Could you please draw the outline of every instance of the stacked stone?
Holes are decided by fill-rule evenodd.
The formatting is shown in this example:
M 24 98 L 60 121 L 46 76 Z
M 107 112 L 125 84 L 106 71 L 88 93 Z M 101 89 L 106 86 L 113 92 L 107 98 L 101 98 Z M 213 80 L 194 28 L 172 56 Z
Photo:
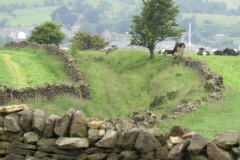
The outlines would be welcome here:
M 165 134 L 158 128 L 146 128 L 142 127 L 138 128 L 130 123 L 118 118 L 109 118 L 101 121 L 96 118 L 89 118 L 80 110 L 69 109 L 62 117 L 48 113 L 42 109 L 35 109 L 34 111 L 26 107 L 19 112 L 15 105 L 14 109 L 10 107 L 5 107 L 6 113 L 1 113 L 0 118 L 0 160 L 39 160 L 41 159 L 48 160 L 52 159 L 57 160 L 127 160 L 151 159 L 172 160 L 178 159 L 183 160 L 190 159 L 194 160 L 198 159 L 205 160 L 209 159 L 216 160 L 232 160 L 240 158 L 240 135 L 236 132 L 231 130 L 215 134 L 213 141 L 209 140 L 196 133 L 192 134 L 187 127 L 174 126 L 168 130 Z
M 181 61 L 188 67 L 198 73 L 200 77 L 204 80 L 204 87 L 205 91 L 209 93 L 207 97 L 201 99 L 196 101 L 196 102 L 191 101 L 187 102 L 186 103 L 182 102 L 175 107 L 171 113 L 166 113 L 162 115 L 160 123 L 163 123 L 170 119 L 175 119 L 180 117 L 186 114 L 187 113 L 197 110 L 199 105 L 220 100 L 224 95 L 223 92 L 224 87 L 223 83 L 223 79 L 221 75 L 213 74 L 207 64 L 203 61 L 195 59 L 190 57 L 178 56 L 174 56 L 174 60 Z

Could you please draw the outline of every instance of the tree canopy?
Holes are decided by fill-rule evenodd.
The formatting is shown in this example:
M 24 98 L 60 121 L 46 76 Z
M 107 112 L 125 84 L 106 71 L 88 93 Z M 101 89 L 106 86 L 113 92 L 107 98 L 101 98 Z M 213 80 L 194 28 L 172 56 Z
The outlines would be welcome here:
M 131 28 L 129 33 L 132 34 L 130 45 L 135 45 L 145 47 L 149 49 L 150 53 L 150 58 L 154 58 L 154 51 L 156 44 L 166 39 L 167 38 L 173 38 L 173 39 L 181 37 L 181 36 L 184 31 L 184 29 L 179 29 L 175 28 L 178 26 L 176 19 L 177 15 L 179 12 L 178 6 L 174 6 L 174 2 L 171 0 L 143 0 L 143 4 L 142 11 L 139 15 L 136 15 L 133 17 L 132 24 L 130 27 Z
M 61 25 L 59 25 L 53 22 L 49 21 L 45 22 L 45 23 L 35 27 L 32 31 L 30 37 L 28 37 L 27 41 L 34 42 L 41 44 L 56 44 L 58 47 L 61 42 L 62 42 L 65 37 L 65 35 L 62 31 L 61 33 Z
M 77 49 L 82 50 L 100 50 L 105 48 L 110 42 L 107 42 L 103 39 L 105 38 L 102 38 L 98 35 L 91 36 L 91 34 L 87 32 L 81 32 L 82 31 L 75 33 L 75 34 L 69 42 L 72 42 L 72 45 L 76 47 Z

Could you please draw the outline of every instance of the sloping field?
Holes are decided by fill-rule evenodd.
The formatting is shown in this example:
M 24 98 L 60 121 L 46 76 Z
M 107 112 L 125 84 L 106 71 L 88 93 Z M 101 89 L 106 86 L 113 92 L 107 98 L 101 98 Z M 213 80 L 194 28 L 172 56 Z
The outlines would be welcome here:
M 228 130 L 234 130 L 240 133 L 239 125 L 240 121 L 239 116 L 240 112 L 239 108 L 240 100 L 239 96 L 240 94 L 240 81 L 239 83 L 240 73 L 239 71 L 240 67 L 240 56 L 237 57 L 233 56 L 217 56 L 213 55 L 209 56 L 199 56 L 194 53 L 188 53 L 184 56 L 190 56 L 200 60 L 202 60 L 208 64 L 213 73 L 217 74 L 222 75 L 225 88 L 224 92 L 225 96 L 223 99 L 215 103 L 205 104 L 201 105 L 198 111 L 189 114 L 176 120 L 158 126 L 164 130 L 173 125 L 180 125 L 188 127 L 193 131 L 197 132 L 206 137 L 213 138 L 214 134 Z
M 226 4 L 229 9 L 232 8 L 237 9 L 238 7 L 239 5 L 240 7 L 240 1 L 238 0 L 212 0 L 210 1 L 217 2 L 222 2 L 226 3 Z
M 159 119 L 163 113 L 169 111 L 181 101 L 189 99 L 195 100 L 206 96 L 207 94 L 203 92 L 203 85 L 197 74 L 182 65 L 172 65 L 172 61 L 168 58 L 157 55 L 154 59 L 149 59 L 149 53 L 145 51 L 133 50 L 119 50 L 107 55 L 103 52 L 84 51 L 79 53 L 76 57 L 77 61 L 82 72 L 83 72 L 86 83 L 90 85 L 89 89 L 92 99 L 82 102 L 81 105 L 76 105 L 78 100 L 73 100 L 73 98 L 56 98 L 53 100 L 55 104 L 46 102 L 45 100 L 32 101 L 30 106 L 41 106 L 47 109 L 50 104 L 52 109 L 64 111 L 68 110 L 70 106 L 75 106 L 74 109 L 81 109 L 87 116 L 92 117 L 106 118 L 109 117 L 118 117 L 126 119 L 130 118 L 133 110 L 140 108 L 151 109 L 149 106 L 156 96 L 166 96 L 167 92 L 171 93 L 175 91 L 179 92 L 175 99 L 165 101 L 163 105 L 157 106 L 153 109 Z
M 229 16 L 223 15 L 207 14 L 199 14 L 190 13 L 186 14 L 180 14 L 183 16 L 183 20 L 185 18 L 191 18 L 192 16 L 196 16 L 196 22 L 198 25 L 202 25 L 204 20 L 208 20 L 215 23 L 216 24 L 222 24 L 226 25 L 227 23 L 227 25 L 238 24 L 236 23 L 240 21 L 240 16 Z
M 0 78 L 0 84 L 15 88 L 20 88 L 31 87 L 43 84 L 46 82 L 52 84 L 59 81 L 61 82 L 72 83 L 64 72 L 64 64 L 56 60 L 55 57 L 47 55 L 43 51 L 19 50 L 15 50 L 0 49 L 0 60 L 1 64 L 0 71 L 1 71 Z
M 195 53 L 192 54 L 190 53 L 185 55 L 190 56 L 200 60 L 202 60 L 208 64 L 208 65 L 214 73 L 222 75 L 224 80 L 224 86 L 236 89 L 240 89 L 240 71 L 239 73 L 240 67 L 240 56 L 217 56 L 213 55 L 209 56 L 199 56 Z

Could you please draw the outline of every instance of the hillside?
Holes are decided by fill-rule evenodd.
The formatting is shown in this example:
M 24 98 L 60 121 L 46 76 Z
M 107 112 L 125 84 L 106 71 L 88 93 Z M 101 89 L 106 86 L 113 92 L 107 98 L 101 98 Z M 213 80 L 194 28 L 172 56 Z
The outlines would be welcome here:
M 214 23 L 214 24 L 225 25 L 226 25 L 226 24 L 230 26 L 230 25 L 237 24 L 235 23 L 240 22 L 240 16 L 229 16 L 225 15 L 209 14 L 199 14 L 190 13 L 186 14 L 181 14 L 183 19 L 186 18 L 190 18 L 194 16 L 196 17 L 196 21 L 197 25 L 203 25 L 203 22 L 206 20 L 208 20 Z
M 11 14 L 4 12 L 3 11 L 0 15 L 0 20 L 6 18 L 8 19 L 7 24 L 13 26 L 27 26 L 38 25 L 47 21 L 51 20 L 50 14 L 55 10 L 61 6 L 62 5 L 48 6 L 43 6 L 43 2 L 40 2 L 36 0 L 30 1 L 31 0 L 26 0 L 22 2 L 20 2 L 16 0 L 10 1 L 6 1 L 0 0 L 0 4 L 8 5 L 18 3 L 19 5 L 23 3 L 24 3 L 29 7 L 18 9 L 14 9 L 14 12 Z M 196 20 L 198 24 L 202 24 L 203 21 L 207 19 L 218 24 L 229 24 L 227 25 L 235 24 L 240 20 L 240 16 L 229 16 L 214 14 L 208 15 L 210 14 L 195 14 L 190 13 L 186 14 L 183 14 L 183 17 L 187 17 L 188 18 L 192 16 L 192 15 L 196 15 Z M 127 8 L 136 7 L 136 5 L 141 4 L 141 0 L 135 0 L 135 5 L 130 5 L 126 6 L 123 1 L 115 0 L 105 0 L 109 2 L 113 5 L 115 11 L 117 12 L 127 7 Z M 240 1 L 235 1 L 231 0 L 227 1 L 221 0 L 214 0 L 212 1 L 219 2 L 225 2 L 229 8 L 233 7 L 232 8 L 236 9 L 236 7 L 240 5 Z M 101 0 L 86 0 L 86 3 L 87 2 L 94 7 L 96 7 L 98 3 Z M 67 5 L 69 0 L 65 0 L 63 4 Z M 40 7 L 35 7 L 36 3 Z M 12 14 L 16 14 L 15 18 Z
M 66 96 L 59 96 L 49 101 L 43 98 L 28 101 L 27 104 L 33 108 L 43 108 L 54 114 L 62 115 L 70 106 L 83 111 L 88 117 L 98 117 L 102 119 L 109 117 L 118 117 L 126 119 L 130 118 L 133 110 L 141 107 L 150 110 L 160 119 L 163 113 L 169 112 L 181 101 L 191 100 L 195 101 L 204 97 L 208 94 L 203 91 L 203 83 L 197 74 L 182 65 L 172 65 L 172 60 L 166 57 L 156 54 L 154 59 L 149 59 L 149 53 L 145 51 L 135 50 L 120 50 L 114 52 L 107 56 L 102 52 L 96 52 L 90 51 L 80 52 L 76 57 L 79 66 L 84 75 L 85 80 L 90 86 L 91 100 L 80 101 L 74 97 Z M 224 92 L 225 96 L 221 101 L 216 103 L 202 104 L 199 110 L 175 120 L 157 126 L 163 130 L 163 131 L 173 125 L 181 125 L 189 127 L 194 131 L 201 132 L 204 136 L 209 137 L 220 131 L 229 130 L 229 129 L 239 131 L 239 128 L 235 125 L 237 121 L 239 99 L 237 98 L 240 93 L 239 88 L 238 77 L 240 77 L 239 72 L 234 68 L 239 68 L 240 57 L 219 57 L 212 55 L 208 57 L 198 56 L 196 54 L 186 53 L 185 56 L 190 56 L 205 61 L 214 73 L 223 75 L 225 88 Z M 176 91 L 180 94 L 175 95 L 175 99 L 165 101 L 150 109 L 150 103 L 152 103 L 156 96 L 165 96 Z M 22 72 L 18 72 L 19 80 L 26 76 Z M 11 69 L 3 73 L 3 75 L 12 75 Z M 0 60 L 6 63 L 6 59 L 2 58 Z M 20 65 L 23 68 L 28 67 Z M 6 84 L 3 80 L 1 83 Z M 34 81 L 39 79 L 37 77 Z M 32 77 L 28 76 L 27 79 Z
M 226 3 L 227 7 L 229 8 L 233 8 L 236 9 L 239 5 L 240 7 L 240 1 L 232 0 L 212 0 L 210 1 L 217 2 L 222 2 Z M 205 1 L 207 0 L 203 0 Z

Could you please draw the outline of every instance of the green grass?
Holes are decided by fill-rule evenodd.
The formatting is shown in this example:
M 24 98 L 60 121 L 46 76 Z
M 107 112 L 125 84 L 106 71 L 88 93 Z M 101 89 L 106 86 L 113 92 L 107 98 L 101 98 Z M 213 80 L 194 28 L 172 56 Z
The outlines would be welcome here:
M 223 76 L 224 81 L 224 86 L 233 88 L 238 89 L 240 89 L 240 85 L 239 81 L 240 77 L 240 71 L 239 73 L 240 67 L 240 57 L 238 56 L 217 56 L 213 55 L 209 56 L 198 56 L 197 54 L 193 53 L 189 53 L 184 55 L 189 56 L 190 56 L 203 61 L 206 62 L 211 69 L 213 73 L 219 74 Z
M 71 107 L 77 110 L 81 110 L 89 117 L 96 117 L 100 119 L 114 117 L 118 117 L 127 120 L 131 117 L 132 111 L 138 108 L 150 109 L 160 120 L 162 114 L 169 111 L 182 101 L 186 99 L 198 100 L 208 95 L 203 90 L 203 84 L 197 74 L 182 65 L 173 65 L 171 59 L 157 54 L 153 59 L 149 59 L 149 53 L 145 51 L 135 50 L 118 50 L 107 55 L 103 52 L 89 51 L 79 52 L 76 56 L 77 61 L 80 68 L 84 75 L 85 80 L 89 85 L 92 100 L 80 100 L 76 98 L 68 96 L 58 96 L 47 102 L 43 97 L 26 102 L 26 104 L 33 108 L 42 108 L 46 109 L 48 113 L 53 113 L 61 116 Z M 188 127 L 192 132 L 196 132 L 207 138 L 212 139 L 214 134 L 228 130 L 233 130 L 240 132 L 238 125 L 239 121 L 239 105 L 240 101 L 239 97 L 240 93 L 238 80 L 240 75 L 239 70 L 240 61 L 239 57 L 224 56 L 224 57 L 212 55 L 210 56 L 198 56 L 194 53 L 186 53 L 185 56 L 190 56 L 205 61 L 209 66 L 213 73 L 219 74 L 223 76 L 225 88 L 224 91 L 224 96 L 220 101 L 213 103 L 202 104 L 197 111 L 185 115 L 175 120 L 171 120 L 157 126 L 164 132 L 172 126 L 177 125 Z M 153 101 L 155 96 L 166 95 L 167 92 L 171 92 L 177 90 L 181 93 L 172 101 L 167 100 L 164 104 L 157 106 L 151 110 L 148 105 Z
M 176 91 L 180 91 L 175 100 L 169 101 L 162 105 L 158 106 L 152 110 L 160 119 L 163 112 L 169 111 L 181 101 L 185 98 L 187 98 L 195 100 L 199 98 L 207 96 L 203 91 L 203 87 L 199 79 L 198 75 L 181 65 L 173 66 L 171 60 L 167 57 L 156 55 L 155 59 L 149 59 L 149 53 L 144 51 L 134 50 L 123 51 L 119 50 L 114 52 L 107 56 L 105 53 L 101 52 L 90 51 L 80 52 L 76 57 L 81 70 L 84 74 L 85 81 L 90 85 L 90 92 L 93 100 L 86 100 L 82 102 L 80 106 L 74 105 L 75 102 L 79 102 L 78 98 L 75 100 L 67 98 L 65 100 L 69 106 L 76 106 L 77 109 L 81 109 L 87 116 L 92 117 L 104 118 L 113 117 L 118 117 L 126 119 L 130 118 L 134 109 L 141 108 L 150 109 L 148 105 L 153 101 L 155 96 L 165 95 L 169 92 Z M 46 108 L 54 101 L 64 101 L 60 98 L 58 98 L 48 103 L 34 100 L 28 103 L 32 106 L 40 106 Z M 61 104 L 51 108 L 55 110 L 65 110 L 61 108 L 69 109 L 66 107 L 62 107 L 63 102 L 59 102 Z M 194 91 L 191 95 L 186 96 L 190 91 Z
M 224 0 L 212 0 L 210 1 L 217 2 L 222 2 L 226 3 L 226 4 L 229 9 L 232 8 L 237 9 L 238 7 L 239 5 L 240 7 L 240 1 L 234 0 L 226 0 L 228 1 Z
M 1 48 L 0 51 L 0 61 L 2 62 L 3 70 L 2 68 L 0 83 L 4 85 L 12 87 L 17 88 L 31 87 L 43 84 L 46 82 L 52 84 L 56 82 L 63 82 L 68 84 L 72 84 L 72 82 L 67 76 L 64 72 L 64 64 L 59 61 L 57 61 L 55 57 L 47 55 L 44 51 L 40 50 L 36 51 L 37 50 L 26 50 L 28 49 L 13 50 Z
M 13 12 L 17 15 L 16 19 L 10 15 L 6 13 L 1 13 L 0 18 L 0 20 L 4 18 L 7 18 L 8 20 L 8 24 L 13 25 L 11 26 L 16 26 L 20 24 L 20 25 L 24 26 L 28 26 L 37 25 L 44 23 L 46 21 L 51 21 L 51 17 L 50 16 L 51 12 L 58 8 L 60 6 L 56 6 L 52 7 L 41 7 L 37 8 L 33 7 L 25 9 L 18 9 Z
M 221 100 L 215 103 L 210 103 L 205 105 L 201 105 L 198 111 L 188 114 L 176 120 L 172 120 L 167 123 L 159 125 L 158 127 L 165 131 L 169 128 L 174 125 L 180 125 L 185 126 L 189 128 L 193 131 L 197 132 L 206 137 L 212 139 L 216 133 L 228 130 L 234 130 L 240 133 L 240 130 L 237 124 L 240 123 L 240 120 L 235 117 L 239 117 L 239 105 L 240 101 L 239 97 L 240 93 L 240 86 L 239 79 L 240 75 L 239 71 L 240 67 L 240 57 L 228 56 L 217 56 L 213 55 L 209 56 L 199 56 L 194 53 L 188 53 L 184 55 L 193 57 L 197 59 L 202 60 L 208 64 L 212 72 L 223 76 L 223 80 L 225 88 L 224 93 L 225 97 Z
M 228 16 L 224 15 L 208 14 L 201 14 L 187 13 L 189 14 L 183 13 L 185 14 L 181 14 L 183 19 L 186 18 L 191 18 L 192 16 L 196 16 L 196 22 L 198 25 L 202 25 L 204 20 L 210 20 L 210 21 L 215 23 L 216 24 L 225 24 L 230 25 L 235 24 L 240 21 L 240 16 Z

